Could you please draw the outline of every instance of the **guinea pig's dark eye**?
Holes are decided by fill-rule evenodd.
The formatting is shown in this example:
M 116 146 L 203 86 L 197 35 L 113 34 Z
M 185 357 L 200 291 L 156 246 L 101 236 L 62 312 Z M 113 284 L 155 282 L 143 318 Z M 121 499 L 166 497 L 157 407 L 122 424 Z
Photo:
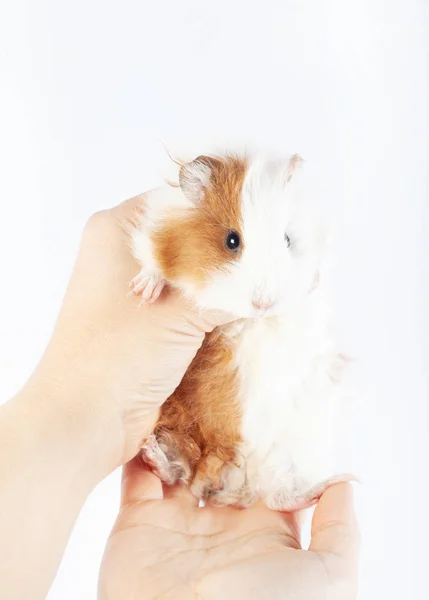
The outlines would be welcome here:
M 286 232 L 284 235 L 284 239 L 287 244 L 287 247 L 290 247 L 291 243 L 290 237 L 289 237 Z
M 226 236 L 225 243 L 227 249 L 233 252 L 237 252 L 239 249 L 241 245 L 241 240 L 239 235 L 236 231 L 232 230 L 228 232 Z

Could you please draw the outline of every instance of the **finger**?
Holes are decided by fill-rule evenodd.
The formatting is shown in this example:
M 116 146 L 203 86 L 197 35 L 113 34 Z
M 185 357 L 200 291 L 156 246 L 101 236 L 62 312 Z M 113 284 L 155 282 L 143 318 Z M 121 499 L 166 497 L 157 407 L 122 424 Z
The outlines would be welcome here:
M 353 489 L 351 483 L 339 483 L 329 488 L 321 497 L 315 509 L 312 522 L 310 550 L 316 552 L 329 552 L 346 558 L 357 559 L 359 544 L 359 532 L 353 504 Z
M 122 234 L 122 241 L 126 241 L 126 246 L 129 246 L 129 240 L 135 231 L 140 230 L 142 225 L 142 220 L 145 210 L 145 204 L 147 193 L 143 194 L 140 194 L 123 202 L 107 211 L 106 211 L 110 217 L 121 229 L 123 235 L 125 232 L 125 238 Z
M 204 334 L 211 332 L 217 327 L 231 323 L 237 319 L 237 317 L 230 313 L 224 312 L 226 311 L 204 310 L 198 309 L 195 305 L 189 301 L 185 303 L 182 296 L 181 301 L 186 312 L 184 316 L 193 329 L 199 331 Z
M 185 504 L 191 507 L 198 507 L 199 503 L 198 499 L 190 490 L 187 486 L 181 484 L 177 484 L 173 486 L 164 486 L 163 492 L 164 494 L 164 498 L 168 499 L 175 500 L 185 505 Z
M 121 493 L 121 508 L 122 508 L 134 502 L 145 500 L 159 500 L 163 498 L 163 491 L 161 482 L 158 477 L 148 470 L 138 455 L 123 467 Z
M 111 209 L 110 209 L 112 213 L 121 218 L 131 216 L 135 210 L 143 205 L 146 193 L 142 193 L 126 200 L 117 205 Z

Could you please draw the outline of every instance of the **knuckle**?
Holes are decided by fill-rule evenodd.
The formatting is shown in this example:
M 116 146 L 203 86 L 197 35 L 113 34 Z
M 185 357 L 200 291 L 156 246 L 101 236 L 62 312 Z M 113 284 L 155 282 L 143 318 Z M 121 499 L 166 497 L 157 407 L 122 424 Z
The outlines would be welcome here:
M 102 210 L 95 213 L 91 215 L 86 224 L 83 233 L 83 237 L 87 239 L 96 239 L 102 237 L 104 237 L 112 232 L 114 225 L 112 217 L 109 210 Z
M 93 229 L 97 229 L 100 227 L 104 227 L 106 223 L 108 216 L 108 210 L 102 210 L 94 213 L 90 216 L 86 224 L 85 229 L 91 230 Z

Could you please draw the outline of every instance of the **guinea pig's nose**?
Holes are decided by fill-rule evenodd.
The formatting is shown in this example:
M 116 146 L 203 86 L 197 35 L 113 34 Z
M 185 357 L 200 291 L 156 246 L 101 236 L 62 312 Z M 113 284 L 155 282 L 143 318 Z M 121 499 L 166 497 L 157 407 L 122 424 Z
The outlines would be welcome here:
M 255 309 L 261 311 L 266 311 L 270 309 L 273 305 L 273 301 L 265 299 L 263 300 L 259 298 L 255 298 L 252 300 L 252 304 Z

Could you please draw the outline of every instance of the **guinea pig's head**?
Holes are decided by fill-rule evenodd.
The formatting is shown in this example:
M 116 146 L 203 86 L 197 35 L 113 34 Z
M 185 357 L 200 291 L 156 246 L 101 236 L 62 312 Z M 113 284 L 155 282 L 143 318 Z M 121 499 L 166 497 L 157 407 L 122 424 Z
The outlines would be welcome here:
M 227 155 L 223 157 L 201 156 L 181 167 L 179 177 L 181 191 L 185 198 L 182 207 L 168 217 L 158 229 L 154 239 L 157 259 L 167 279 L 195 301 L 200 308 L 224 310 L 238 317 L 252 317 L 283 313 L 304 300 L 317 284 L 318 273 L 323 252 L 324 236 L 303 188 L 301 180 L 302 160 L 297 154 L 285 161 Z

